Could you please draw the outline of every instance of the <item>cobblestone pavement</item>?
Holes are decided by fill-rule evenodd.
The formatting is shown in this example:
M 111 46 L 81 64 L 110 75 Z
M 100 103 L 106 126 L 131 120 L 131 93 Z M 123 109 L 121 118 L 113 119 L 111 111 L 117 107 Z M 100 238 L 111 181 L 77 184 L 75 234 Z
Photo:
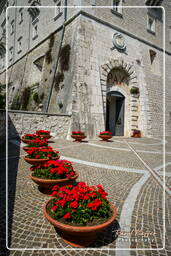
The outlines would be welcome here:
M 86 249 L 76 249 L 66 245 L 47 220 L 43 217 L 42 210 L 42 206 L 49 197 L 41 193 L 38 189 L 37 185 L 33 183 L 29 176 L 29 169 L 30 165 L 23 160 L 24 153 L 22 149 L 22 143 L 15 140 L 9 143 L 8 177 L 9 181 L 8 188 L 8 246 L 15 249 L 8 251 L 2 245 L 0 255 L 13 256 L 42 255 L 71 256 L 83 255 L 87 256 L 91 255 L 96 256 L 114 255 L 118 256 L 143 255 L 169 255 L 171 251 L 169 247 L 170 221 L 171 219 L 169 207 L 170 202 L 169 195 L 165 193 L 166 201 L 166 205 L 165 217 L 163 214 L 163 188 L 156 180 L 153 175 L 126 143 L 126 140 L 131 146 L 146 163 L 157 173 L 162 181 L 163 175 L 163 158 L 162 153 L 163 147 L 161 139 L 155 139 L 143 138 L 139 139 L 118 137 L 113 139 L 108 143 L 102 142 L 98 140 L 94 140 L 83 143 L 75 143 L 71 141 L 60 139 L 55 139 L 50 142 L 51 146 L 55 149 L 59 149 L 62 157 L 66 159 L 72 159 L 75 170 L 79 173 L 78 181 L 84 181 L 90 184 L 96 184 L 100 183 L 104 186 L 108 193 L 109 200 L 115 204 L 117 208 L 117 217 L 115 222 L 108 228 L 98 235 L 96 242 Z M 1 183 L 1 191 L 0 198 L 1 202 L 0 213 L 1 218 L 0 227 L 0 241 L 5 245 L 5 171 L 4 150 L 2 150 L 0 163 L 3 171 L 0 173 Z M 171 182 L 171 154 L 166 154 L 166 183 L 170 188 Z M 164 219 L 166 226 L 166 237 L 165 235 L 166 246 L 166 250 L 155 250 L 163 247 L 164 229 L 163 231 Z M 167 152 L 171 152 L 171 139 L 166 137 L 166 148 Z M 121 234 L 117 236 L 115 230 L 121 228 Z M 131 248 L 131 250 L 122 250 L 126 248 Z M 35 250 L 28 250 L 33 247 Z

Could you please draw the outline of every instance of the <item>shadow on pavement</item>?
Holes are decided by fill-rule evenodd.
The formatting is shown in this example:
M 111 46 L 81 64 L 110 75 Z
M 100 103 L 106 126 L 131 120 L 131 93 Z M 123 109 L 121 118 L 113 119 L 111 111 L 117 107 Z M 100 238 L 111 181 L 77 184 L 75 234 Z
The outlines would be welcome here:
M 16 181 L 20 151 L 20 147 L 11 143 L 8 140 L 8 156 L 5 156 L 6 144 L 4 143 L 0 148 L 0 153 L 4 156 L 0 158 L 0 192 L 1 190 L 0 197 L 0 255 L 6 255 L 6 256 L 10 255 L 10 251 L 6 249 L 6 245 L 9 247 L 11 246 L 11 241 L 13 216 L 15 200 L 16 186 Z M 8 183 L 7 186 L 7 196 L 8 210 L 6 213 L 6 181 L 7 183 L 6 176 L 6 168 L 7 170 Z M 20 137 L 19 136 L 9 117 L 10 127 L 15 131 L 16 137 Z M 6 244 L 6 223 L 7 225 L 8 231 L 8 241 Z M 5 157 L 7 157 L 7 169 L 6 166 L 6 161 Z M 7 217 L 7 223 L 6 222 L 6 215 Z
M 101 232 L 97 235 L 97 239 L 96 239 L 95 243 L 92 244 L 88 247 L 93 248 L 97 248 L 108 245 L 109 244 L 116 240 L 118 237 L 118 232 L 116 231 L 120 230 L 120 226 L 118 221 L 116 220 L 114 220 L 114 222 L 102 232 Z

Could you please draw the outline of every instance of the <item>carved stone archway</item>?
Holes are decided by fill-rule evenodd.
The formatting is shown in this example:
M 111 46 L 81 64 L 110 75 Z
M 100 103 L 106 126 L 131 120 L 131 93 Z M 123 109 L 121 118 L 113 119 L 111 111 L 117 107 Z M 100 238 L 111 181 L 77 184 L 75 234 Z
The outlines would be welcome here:
M 104 115 L 104 119 L 105 119 L 106 113 L 106 104 L 107 86 L 108 76 L 110 72 L 114 69 L 120 68 L 121 69 L 127 74 L 129 83 L 126 85 L 116 85 L 111 86 L 111 90 L 117 91 L 122 93 L 125 97 L 125 103 L 126 103 L 125 107 L 126 111 L 125 116 L 126 116 L 125 120 L 124 131 L 124 136 L 129 136 L 132 134 L 132 130 L 137 129 L 138 129 L 139 106 L 139 95 L 135 95 L 130 93 L 130 89 L 133 87 L 138 87 L 137 78 L 137 76 L 132 64 L 126 62 L 121 58 L 116 58 L 110 60 L 104 64 L 100 66 L 100 76 L 101 86 L 102 98 Z

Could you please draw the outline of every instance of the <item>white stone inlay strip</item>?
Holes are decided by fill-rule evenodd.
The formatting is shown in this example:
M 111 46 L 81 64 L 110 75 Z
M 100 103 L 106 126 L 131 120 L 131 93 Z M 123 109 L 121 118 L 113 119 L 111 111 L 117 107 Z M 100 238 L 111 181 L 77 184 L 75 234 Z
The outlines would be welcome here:
M 144 165 L 150 172 L 156 180 L 161 187 L 165 189 L 166 193 L 170 196 L 171 196 L 171 192 L 169 188 L 164 184 L 163 183 L 160 177 L 155 171 L 156 170 L 154 170 L 142 159 L 134 149 L 133 147 L 132 149 L 132 145 L 131 147 L 127 141 L 126 142 L 126 143 L 130 148 L 136 155 Z
M 148 172 L 145 170 L 139 169 L 129 168 L 117 166 L 110 165 L 98 163 L 86 161 L 73 158 L 66 156 L 62 156 L 59 158 L 64 159 L 66 159 L 72 162 L 78 163 L 81 164 L 95 167 L 100 168 L 115 170 L 119 171 L 123 171 L 137 173 L 141 173 L 143 174 Z
M 157 171 L 163 168 L 164 168 L 164 165 L 166 167 L 170 165 L 171 165 L 171 162 L 167 162 L 167 163 L 161 165 L 154 168 L 155 171 Z
M 128 151 L 130 152 L 131 150 L 126 148 L 114 147 L 110 147 L 103 145 L 105 146 L 101 145 L 98 145 L 93 143 L 89 143 L 84 145 L 89 145 L 97 147 L 109 149 L 116 150 Z M 163 154 L 163 152 L 161 151 L 153 151 L 141 150 L 137 150 L 135 151 L 143 153 L 158 154 Z M 166 152 L 166 154 L 171 154 L 171 152 Z
M 123 205 L 120 217 L 119 222 L 121 230 L 129 233 L 131 230 L 130 231 L 131 226 L 132 214 L 134 209 L 135 203 L 137 199 L 138 194 L 139 194 L 142 187 L 148 179 L 150 176 L 149 172 L 148 174 L 147 172 L 146 174 L 142 176 L 136 184 L 134 184 L 129 193 Z M 129 236 L 126 242 L 125 240 L 125 242 L 119 239 L 116 240 L 116 248 L 130 248 L 130 241 Z M 115 251 L 115 253 L 116 256 L 125 256 L 130 255 L 129 251 L 118 251 L 119 250 Z

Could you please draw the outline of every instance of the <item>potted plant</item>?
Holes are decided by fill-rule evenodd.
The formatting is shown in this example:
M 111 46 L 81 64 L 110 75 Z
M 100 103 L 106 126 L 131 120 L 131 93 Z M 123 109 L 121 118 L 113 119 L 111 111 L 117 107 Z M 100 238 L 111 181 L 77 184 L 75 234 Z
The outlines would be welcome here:
M 62 187 L 54 186 L 52 190 L 53 190 L 52 197 L 49 201 L 47 201 L 43 208 L 44 215 L 47 219 L 56 229 L 59 234 L 64 240 L 67 243 L 73 246 L 78 247 L 86 247 L 95 241 L 97 233 L 102 230 L 108 226 L 115 220 L 116 216 L 116 207 L 110 203 L 107 199 L 107 194 L 101 185 L 93 186 L 89 186 L 83 182 L 79 182 L 76 186 L 70 185 Z
M 47 148 L 37 148 L 34 147 L 30 148 L 31 149 L 27 151 L 27 153 L 28 155 L 24 157 L 24 160 L 29 163 L 33 165 L 41 164 L 51 159 L 59 159 L 59 154 L 58 156 L 59 151 L 52 150 L 52 147 L 51 149 Z
M 34 182 L 38 184 L 40 188 L 44 190 L 44 192 L 49 192 L 55 184 L 61 186 L 74 183 L 78 176 L 78 173 L 74 171 L 72 164 L 72 163 L 66 160 L 50 160 L 43 164 L 44 165 L 39 165 L 31 167 L 32 172 L 31 174 L 31 178 Z
M 139 88 L 137 87 L 133 87 L 130 89 L 130 93 L 133 94 L 139 94 Z
M 36 134 L 45 138 L 48 139 L 52 137 L 50 134 L 50 131 L 44 130 L 38 130 L 37 129 Z
M 131 137 L 137 138 L 141 138 L 141 131 L 137 129 L 134 129 L 132 134 Z
M 36 148 L 34 147 L 39 148 L 44 147 L 48 147 L 48 143 L 46 139 L 36 138 L 32 140 L 31 139 L 27 146 L 23 147 L 23 148 L 26 152 L 31 148 L 33 147 Z
M 71 137 L 75 139 L 74 143 L 75 142 L 80 142 L 87 137 L 85 136 L 84 132 L 78 131 L 72 131 L 72 133 Z
M 112 138 L 112 133 L 109 131 L 103 131 L 102 133 L 101 131 L 99 135 L 98 135 L 102 140 L 103 141 L 109 142 L 107 141 Z
M 35 134 L 24 134 L 21 138 L 22 142 L 26 143 L 27 144 L 31 143 L 29 142 L 37 138 L 40 138 L 40 136 L 38 136 Z

